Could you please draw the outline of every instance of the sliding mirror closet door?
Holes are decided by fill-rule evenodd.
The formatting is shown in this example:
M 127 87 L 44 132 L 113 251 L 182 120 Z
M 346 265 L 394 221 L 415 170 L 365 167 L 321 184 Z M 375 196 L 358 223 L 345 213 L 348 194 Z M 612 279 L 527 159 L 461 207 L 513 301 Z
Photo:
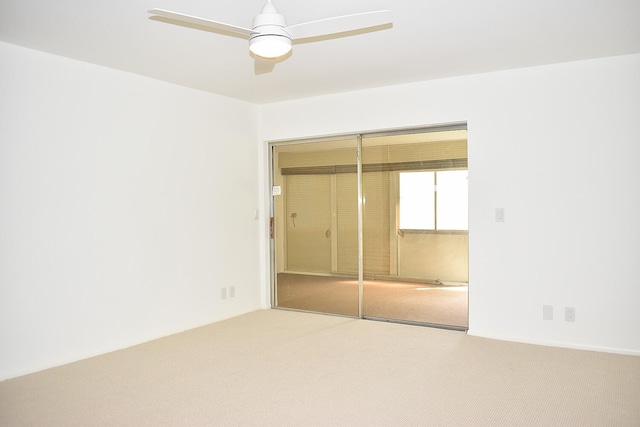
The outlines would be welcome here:
M 331 140 L 272 145 L 273 217 L 272 239 L 274 259 L 273 303 L 275 307 L 468 329 L 468 226 L 467 211 L 468 185 L 466 128 L 461 126 L 400 133 L 384 133 Z
M 358 257 L 357 147 L 357 138 L 340 140 L 278 145 L 272 147 L 273 214 L 272 227 L 272 240 L 274 255 L 274 270 L 273 303 L 275 307 L 353 316 L 359 316 Z
M 363 317 L 396 320 L 464 329 L 468 328 L 468 291 L 467 150 L 466 129 L 446 131 L 362 137 L 363 249 Z

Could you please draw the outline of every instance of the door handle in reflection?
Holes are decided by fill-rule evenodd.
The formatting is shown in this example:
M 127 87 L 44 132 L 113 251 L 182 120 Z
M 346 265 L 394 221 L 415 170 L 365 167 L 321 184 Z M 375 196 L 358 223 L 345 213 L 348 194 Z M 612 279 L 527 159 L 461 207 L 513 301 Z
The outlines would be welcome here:
M 331 236 L 331 232 L 330 229 L 327 229 L 325 233 L 326 238 L 328 238 Z

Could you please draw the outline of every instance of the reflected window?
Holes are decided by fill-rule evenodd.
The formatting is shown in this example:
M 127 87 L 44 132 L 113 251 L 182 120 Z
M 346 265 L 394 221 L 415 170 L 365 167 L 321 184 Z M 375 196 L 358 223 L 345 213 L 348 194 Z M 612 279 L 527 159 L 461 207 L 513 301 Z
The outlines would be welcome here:
M 400 229 L 412 229 L 435 230 L 435 199 L 434 195 L 435 185 L 435 172 L 403 172 L 399 174 L 400 192 Z
M 401 229 L 429 230 L 468 230 L 468 170 L 455 170 L 453 171 L 435 171 L 403 172 L 399 173 L 399 181 L 400 203 L 399 208 Z

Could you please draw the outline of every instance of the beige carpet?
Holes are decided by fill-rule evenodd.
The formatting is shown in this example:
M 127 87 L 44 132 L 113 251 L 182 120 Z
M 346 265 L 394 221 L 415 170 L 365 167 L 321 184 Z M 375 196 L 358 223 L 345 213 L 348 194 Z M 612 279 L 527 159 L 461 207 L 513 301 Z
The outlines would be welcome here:
M 463 329 L 468 328 L 468 286 L 447 286 L 410 282 L 365 279 L 363 283 L 363 316 L 457 327 Z M 289 308 L 326 313 L 339 314 L 358 317 L 358 278 L 282 273 L 277 275 L 277 299 L 279 307 Z
M 423 426 L 637 426 L 640 421 L 640 357 L 544 347 L 471 337 L 462 332 L 280 310 L 259 311 L 121 351 L 10 380 L 0 383 L 0 426 Z

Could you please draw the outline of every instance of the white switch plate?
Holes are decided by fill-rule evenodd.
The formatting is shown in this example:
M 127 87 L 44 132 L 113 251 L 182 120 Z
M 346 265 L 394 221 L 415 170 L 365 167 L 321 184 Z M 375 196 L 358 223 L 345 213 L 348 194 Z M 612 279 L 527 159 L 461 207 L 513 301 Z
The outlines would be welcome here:
M 549 305 L 543 305 L 543 320 L 553 320 L 553 306 Z
M 575 307 L 565 307 L 565 321 L 570 322 L 575 322 Z
M 495 218 L 496 222 L 504 222 L 505 215 L 504 210 L 504 208 L 496 208 L 495 211 Z

